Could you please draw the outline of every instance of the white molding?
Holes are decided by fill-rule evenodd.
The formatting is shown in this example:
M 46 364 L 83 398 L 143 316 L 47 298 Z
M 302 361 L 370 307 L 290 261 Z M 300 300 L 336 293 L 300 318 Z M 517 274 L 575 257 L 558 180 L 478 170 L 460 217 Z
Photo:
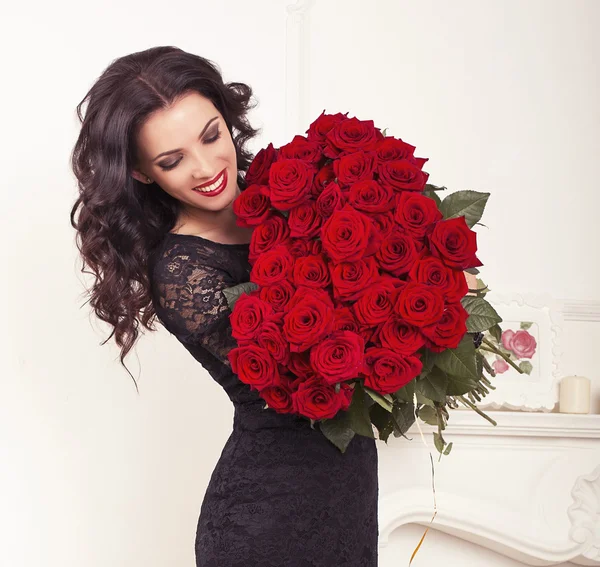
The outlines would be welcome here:
M 600 322 L 600 301 L 589 300 L 563 299 L 563 314 L 564 320 L 577 321 Z
M 571 539 L 587 548 L 583 555 L 586 559 L 600 563 L 600 464 L 593 473 L 578 478 L 571 493 L 575 501 L 569 508 L 567 512 L 572 525 L 570 532 Z
M 284 134 L 286 140 L 291 141 L 294 135 L 298 134 L 303 135 L 308 128 L 308 94 L 310 87 L 309 52 L 309 39 L 310 17 L 309 12 L 316 0 L 299 0 L 286 6 L 287 17 L 286 22 L 286 32 L 285 47 L 286 51 L 285 64 L 285 115 Z
M 482 411 L 496 422 L 495 426 L 469 408 L 455 410 L 449 409 L 449 417 L 446 431 L 450 434 L 468 437 L 482 436 L 489 437 L 506 437 L 511 438 L 526 437 L 566 438 L 577 439 L 600 439 L 600 414 L 535 413 L 516 411 Z M 420 423 L 421 430 L 425 434 L 437 431 L 437 426 Z M 416 423 L 407 432 L 407 437 L 414 436 L 413 442 L 420 438 Z
M 420 426 L 426 440 L 425 446 L 415 423 L 407 434 L 408 439 L 396 438 L 378 444 L 380 480 L 379 523 L 379 548 L 388 547 L 394 531 L 404 525 L 416 524 L 446 533 L 481 546 L 528 565 L 555 565 L 570 561 L 584 565 L 600 565 L 600 415 L 548 414 L 498 411 L 485 413 L 499 424 L 494 426 L 473 412 L 451 412 L 444 438 L 453 443 L 453 452 L 439 460 L 433 445 L 432 432 L 438 429 L 424 424 Z M 430 454 L 434 457 L 436 515 L 432 524 L 433 502 Z

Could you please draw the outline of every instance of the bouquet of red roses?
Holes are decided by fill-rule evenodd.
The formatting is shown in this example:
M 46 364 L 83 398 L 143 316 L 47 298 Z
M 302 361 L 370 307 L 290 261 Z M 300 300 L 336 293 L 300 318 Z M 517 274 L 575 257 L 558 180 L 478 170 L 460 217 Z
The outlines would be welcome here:
M 464 272 L 478 273 L 476 233 L 471 229 L 480 219 L 490 193 L 459 191 L 440 199 L 436 193 L 446 188 L 430 185 L 422 166 L 429 160 L 413 156 L 415 147 L 376 128 L 373 121 L 323 112 L 302 135 L 276 150 L 272 144 L 259 151 L 245 174 L 247 186 L 233 204 L 238 225 L 254 229 L 250 246 L 251 281 L 225 290 L 231 309 L 232 334 L 239 345 L 228 353 L 233 372 L 262 395 L 267 407 L 281 413 L 293 413 L 319 423 L 321 432 L 343 452 L 355 434 L 374 437 L 374 425 L 381 439 L 404 434 L 417 417 L 439 427 L 433 441 L 441 454 L 450 452 L 442 436 L 448 416 L 447 407 L 458 407 L 458 400 L 494 423 L 474 405 L 493 387 L 482 371 L 495 375 L 479 349 L 497 349 L 482 333 L 500 334 L 500 316 L 484 298 L 485 289 L 469 289 Z

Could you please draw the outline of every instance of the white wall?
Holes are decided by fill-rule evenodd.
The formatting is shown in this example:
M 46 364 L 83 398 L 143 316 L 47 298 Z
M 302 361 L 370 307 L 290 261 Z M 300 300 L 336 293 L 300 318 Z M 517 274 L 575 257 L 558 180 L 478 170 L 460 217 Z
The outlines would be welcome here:
M 193 565 L 193 545 L 197 518 L 208 479 L 231 428 L 232 409 L 222 390 L 165 330 L 143 337 L 128 363 L 140 385 L 140 396 L 118 362 L 116 345 L 98 346 L 110 331 L 88 315 L 68 213 L 77 193 L 68 160 L 77 132 L 74 107 L 104 68 L 116 57 L 156 45 L 175 45 L 217 61 L 227 79 L 250 83 L 260 102 L 251 119 L 265 130 L 252 149 L 284 143 L 293 132 L 285 131 L 285 3 L 279 0 L 168 3 L 128 1 L 119 3 L 39 2 L 25 8 L 13 3 L 4 16 L 5 28 L 2 36 L 2 208 L 3 276 L 0 281 L 4 309 L 0 377 L 0 543 L 3 564 L 17 567 L 134 566 Z M 549 291 L 557 297 L 598 301 L 597 155 L 600 148 L 597 65 L 600 4 L 593 1 L 483 1 L 427 2 L 315 0 L 310 19 L 306 108 L 297 114 L 313 118 L 325 108 L 367 118 L 417 146 L 418 154 L 429 158 L 430 180 L 453 189 L 473 188 L 492 192 L 479 242 L 487 282 L 496 290 Z M 567 372 L 593 377 L 597 399 L 600 379 L 591 348 L 600 340 L 598 324 L 569 322 L 562 341 Z

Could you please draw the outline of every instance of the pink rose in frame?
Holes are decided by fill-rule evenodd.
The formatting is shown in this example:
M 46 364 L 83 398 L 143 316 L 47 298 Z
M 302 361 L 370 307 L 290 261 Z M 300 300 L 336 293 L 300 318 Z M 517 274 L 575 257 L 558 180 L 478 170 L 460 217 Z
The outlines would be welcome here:
M 536 351 L 537 344 L 535 338 L 526 330 L 520 330 L 516 331 L 510 330 L 505 330 L 502 334 L 502 345 L 507 349 L 511 351 L 519 358 L 532 358 Z
M 509 369 L 509 365 L 508 364 L 505 360 L 501 358 L 497 358 L 493 363 L 492 366 L 494 370 L 497 374 L 500 374 L 505 372 Z

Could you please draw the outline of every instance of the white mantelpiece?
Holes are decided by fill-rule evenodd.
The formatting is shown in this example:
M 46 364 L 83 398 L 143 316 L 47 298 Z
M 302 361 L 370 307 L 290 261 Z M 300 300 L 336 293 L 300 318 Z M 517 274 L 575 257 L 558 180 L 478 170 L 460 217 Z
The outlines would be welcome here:
M 437 514 L 431 527 L 487 548 L 529 565 L 551 565 L 569 561 L 583 565 L 600 565 L 600 415 L 579 415 L 501 411 L 485 411 L 498 425 L 494 426 L 471 410 L 452 410 L 444 438 L 453 442 L 452 452 L 439 461 L 431 433 L 438 429 L 421 423 L 426 448 L 415 424 L 406 436 L 413 440 L 390 437 L 387 444 L 378 441 L 380 481 L 380 548 L 386 547 L 392 531 L 411 522 L 428 526 L 434 512 L 433 503 L 430 451 L 434 459 Z

